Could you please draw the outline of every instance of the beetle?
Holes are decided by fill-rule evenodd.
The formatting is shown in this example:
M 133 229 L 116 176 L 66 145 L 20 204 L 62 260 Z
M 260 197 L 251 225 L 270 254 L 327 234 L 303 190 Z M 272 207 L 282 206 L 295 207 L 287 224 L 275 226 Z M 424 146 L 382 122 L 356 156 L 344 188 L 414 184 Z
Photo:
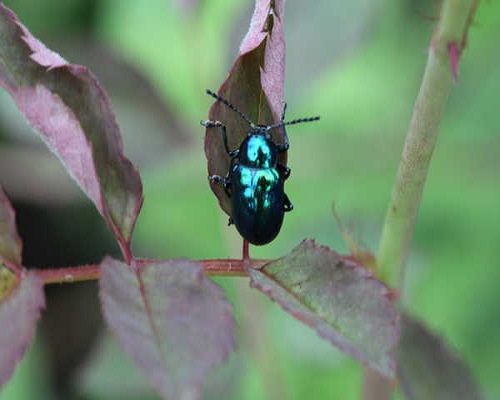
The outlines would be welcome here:
M 291 169 L 278 162 L 278 155 L 289 150 L 289 141 L 284 127 L 288 125 L 319 120 L 319 117 L 303 118 L 285 122 L 286 102 L 284 106 L 280 121 L 271 125 L 258 125 L 251 121 L 249 117 L 228 101 L 212 91 L 207 89 L 206 93 L 222 103 L 235 112 L 248 123 L 250 129 L 238 149 L 229 150 L 226 125 L 219 121 L 201 121 L 201 125 L 207 128 L 219 128 L 221 133 L 224 147 L 230 158 L 230 165 L 226 176 L 212 175 L 208 177 L 211 184 L 222 184 L 231 202 L 231 214 L 229 220 L 229 225 L 234 224 L 242 237 L 254 245 L 263 245 L 269 243 L 279 234 L 284 218 L 284 213 L 292 210 L 293 206 L 284 190 L 284 183 L 290 175 Z M 284 131 L 284 143 L 280 144 L 275 143 L 271 137 L 270 131 L 282 127 Z

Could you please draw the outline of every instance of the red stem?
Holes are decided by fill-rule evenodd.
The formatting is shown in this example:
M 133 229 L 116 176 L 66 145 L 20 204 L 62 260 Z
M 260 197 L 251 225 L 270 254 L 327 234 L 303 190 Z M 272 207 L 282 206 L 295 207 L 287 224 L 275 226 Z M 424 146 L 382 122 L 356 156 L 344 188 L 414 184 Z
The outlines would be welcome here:
M 35 270 L 37 275 L 41 277 L 45 284 L 62 283 L 68 283 L 82 281 L 94 280 L 99 279 L 100 273 L 100 265 L 87 265 L 81 266 L 49 269 L 39 269 Z M 210 276 L 248 276 L 247 269 L 249 260 L 233 259 L 209 259 L 200 261 L 203 265 L 206 274 Z M 265 259 L 250 260 L 252 268 L 258 269 L 272 260 Z M 171 261 L 173 260 L 147 260 L 152 262 Z
M 48 269 L 35 269 L 37 275 L 42 278 L 44 284 L 61 283 L 69 283 L 81 281 L 95 280 L 99 278 L 100 274 L 100 269 L 99 265 L 85 265 L 83 266 Z
M 249 251 L 249 242 L 245 239 L 243 239 L 242 257 L 243 260 L 248 261 L 250 260 Z

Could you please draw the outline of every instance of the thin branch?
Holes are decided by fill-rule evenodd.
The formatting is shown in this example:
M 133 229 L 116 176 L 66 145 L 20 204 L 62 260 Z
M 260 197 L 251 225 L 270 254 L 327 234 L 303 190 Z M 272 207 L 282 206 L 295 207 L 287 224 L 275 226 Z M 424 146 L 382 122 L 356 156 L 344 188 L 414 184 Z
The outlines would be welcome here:
M 243 239 L 242 252 L 242 259 L 247 261 L 250 260 L 249 249 L 249 242 L 245 239 Z
M 34 270 L 39 277 L 43 280 L 44 284 L 65 283 L 70 283 L 84 281 L 95 280 L 99 278 L 100 274 L 100 269 L 99 265 L 84 265 L 86 266 L 81 266 L 47 269 L 38 269 Z
M 454 77 L 457 73 L 458 53 L 450 54 L 451 49 L 458 49 L 460 55 L 466 40 L 467 32 L 479 0 L 447 0 L 443 5 L 438 26 L 431 42 L 427 64 L 409 128 L 391 198 L 382 232 L 377 259 L 381 279 L 391 287 L 400 287 L 419 209 L 423 190 L 428 173 L 431 158 L 437 138 L 441 121 L 454 83 Z
M 99 279 L 100 275 L 100 269 L 99 265 L 86 265 L 82 266 L 48 269 L 39 269 L 35 270 L 37 275 L 41 277 L 45 284 L 64 283 L 68 283 L 93 280 Z M 248 276 L 247 269 L 248 262 L 240 259 L 210 259 L 198 261 L 203 264 L 205 272 L 208 276 Z M 273 260 L 261 259 L 250 260 L 252 268 L 260 269 L 263 265 Z M 150 262 L 173 261 L 171 260 L 147 260 Z
M 388 285 L 401 291 L 405 268 L 423 191 L 440 126 L 451 91 L 458 75 L 458 62 L 465 46 L 468 29 L 473 19 L 479 0 L 447 0 L 443 3 L 439 22 L 430 45 L 428 60 L 408 131 L 401 159 L 381 235 L 377 260 L 380 278 Z M 366 369 L 363 400 L 386 400 L 392 398 L 392 382 Z

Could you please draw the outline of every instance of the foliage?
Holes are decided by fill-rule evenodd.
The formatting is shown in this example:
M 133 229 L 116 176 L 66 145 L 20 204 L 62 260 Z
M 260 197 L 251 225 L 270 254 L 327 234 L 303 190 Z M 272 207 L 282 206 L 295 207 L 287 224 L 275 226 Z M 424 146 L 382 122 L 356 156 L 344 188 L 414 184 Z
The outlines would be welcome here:
M 279 260 L 205 260 L 201 262 L 181 260 L 143 260 L 136 257 L 131 248 L 132 233 L 143 202 L 142 185 L 138 172 L 124 154 L 121 136 L 108 96 L 93 74 L 83 66 L 70 64 L 31 35 L 12 11 L 0 4 L 0 83 L 12 97 L 20 110 L 93 203 L 106 222 L 120 247 L 124 262 L 107 257 L 98 266 L 27 272 L 22 266 L 20 241 L 15 226 L 13 210 L 6 196 L 0 191 L 0 272 L 10 278 L 2 280 L 0 312 L 0 386 L 8 380 L 33 337 L 37 320 L 45 303 L 42 286 L 48 283 L 99 278 L 101 300 L 104 317 L 124 349 L 144 372 L 163 398 L 200 399 L 206 375 L 234 350 L 235 336 L 231 307 L 220 288 L 207 278 L 207 274 L 248 274 L 252 285 L 281 305 L 283 309 L 343 351 L 386 377 L 390 385 L 397 369 L 408 399 L 419 398 L 415 393 L 430 393 L 426 387 L 436 387 L 434 375 L 420 373 L 424 369 L 438 370 L 450 379 L 440 382 L 446 394 L 458 379 L 466 386 L 456 396 L 480 395 L 466 367 L 441 344 L 439 339 L 405 314 L 400 322 L 396 290 L 385 285 L 371 265 L 364 265 L 360 255 L 341 256 L 328 248 L 307 240 Z M 217 91 L 259 123 L 271 123 L 279 118 L 284 96 L 284 1 L 258 1 L 246 35 L 227 78 Z M 453 44 L 448 53 L 437 46 L 437 61 L 451 91 L 451 78 L 457 75 L 458 58 L 464 46 L 466 33 L 477 4 L 464 2 L 460 14 L 442 15 L 459 26 L 456 33 L 446 25 L 437 43 Z M 205 143 L 209 174 L 225 174 L 230 165 L 219 134 L 207 129 Z M 210 109 L 209 118 L 224 120 L 230 131 L 239 133 L 230 137 L 230 148 L 236 147 L 245 134 L 241 121 L 216 102 Z M 392 275 L 404 267 L 405 242 L 403 259 L 394 263 L 386 252 L 380 268 L 384 272 L 395 265 Z M 225 192 L 212 186 L 223 210 L 229 214 L 230 208 Z M 423 175 L 422 188 L 429 163 L 424 167 L 411 165 L 409 170 Z M 431 127 L 436 133 L 442 116 L 439 112 Z M 390 246 L 398 246 L 399 240 L 389 235 Z M 431 399 L 448 398 L 435 391 Z M 443 102 L 436 106 L 443 110 L 448 96 L 443 95 Z M 449 54 L 452 62 L 443 68 Z M 403 336 L 398 345 L 400 326 Z M 417 194 L 416 211 L 421 200 Z M 412 359 L 420 360 L 416 368 Z

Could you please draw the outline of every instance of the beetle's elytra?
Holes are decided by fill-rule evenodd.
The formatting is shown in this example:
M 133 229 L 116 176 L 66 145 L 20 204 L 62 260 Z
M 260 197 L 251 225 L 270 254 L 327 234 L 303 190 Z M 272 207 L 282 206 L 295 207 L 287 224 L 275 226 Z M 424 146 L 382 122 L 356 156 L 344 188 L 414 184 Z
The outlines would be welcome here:
M 279 122 L 271 125 L 258 125 L 252 122 L 249 117 L 228 101 L 212 91 L 206 90 L 208 94 L 224 104 L 243 118 L 250 126 L 247 136 L 240 145 L 238 149 L 230 150 L 228 144 L 226 126 L 220 121 L 200 121 L 207 128 L 219 128 L 221 133 L 225 149 L 231 160 L 229 169 L 226 176 L 214 175 L 208 177 L 211 184 L 222 184 L 231 201 L 231 215 L 228 223 L 234 223 L 241 236 L 249 242 L 255 245 L 263 245 L 269 243 L 277 236 L 283 223 L 284 213 L 292 210 L 293 206 L 284 191 L 284 183 L 290 174 L 290 168 L 278 163 L 278 154 L 287 151 L 289 147 L 289 140 L 284 129 L 284 143 L 278 144 L 273 141 L 270 134 L 270 130 L 298 123 L 316 121 L 320 117 L 303 118 L 285 122 L 286 103 Z

